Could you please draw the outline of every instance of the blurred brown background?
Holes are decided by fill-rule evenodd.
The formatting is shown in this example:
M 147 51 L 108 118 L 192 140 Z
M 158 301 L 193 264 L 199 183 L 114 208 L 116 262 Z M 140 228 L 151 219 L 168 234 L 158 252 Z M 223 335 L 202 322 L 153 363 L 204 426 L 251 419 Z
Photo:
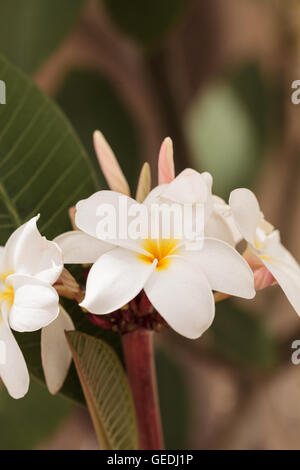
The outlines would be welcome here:
M 74 2 L 72 9 L 69 1 L 54 2 L 56 11 L 50 12 L 47 0 L 27 2 L 0 0 L 0 51 L 33 77 L 36 83 L 60 105 L 75 127 L 96 165 L 91 136 L 94 129 L 99 128 L 106 136 L 118 156 L 125 173 L 134 190 L 141 164 L 146 160 L 151 163 L 154 181 L 156 177 L 157 156 L 161 140 L 168 135 L 173 138 L 177 172 L 188 166 L 214 174 L 214 193 L 227 198 L 231 189 L 245 185 L 256 191 L 267 219 L 280 229 L 285 246 L 300 260 L 300 131 L 300 106 L 291 104 L 292 82 L 300 78 L 300 5 L 298 0 L 231 0 L 149 1 L 91 0 Z M 300 338 L 300 321 L 281 291 L 276 287 L 260 293 L 253 302 L 225 302 L 218 305 L 215 324 L 199 341 L 192 342 L 166 330 L 157 336 L 157 361 L 162 411 L 168 448 L 300 449 L 300 368 L 291 364 L 291 342 Z M 0 395 L 0 447 L 8 448 L 93 449 L 97 444 L 87 413 L 61 398 L 51 399 L 37 384 L 22 404 L 10 401 L 3 391 Z M 35 410 L 37 401 L 49 408 L 57 420 Z M 16 434 L 20 420 L 24 425 L 23 431 Z M 6 434 L 5 423 L 12 431 Z M 102 188 L 106 184 L 100 174 Z M 47 38 L 57 34 L 53 41 Z

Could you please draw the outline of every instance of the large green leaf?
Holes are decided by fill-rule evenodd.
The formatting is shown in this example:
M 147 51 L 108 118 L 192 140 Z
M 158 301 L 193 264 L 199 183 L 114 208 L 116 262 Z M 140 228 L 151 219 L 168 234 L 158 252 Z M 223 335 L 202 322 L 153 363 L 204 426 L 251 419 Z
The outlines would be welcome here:
M 33 85 L 34 84 L 0 55 L 0 78 L 6 82 L 6 105 L 0 105 L 0 243 L 4 243 L 9 235 L 17 226 L 38 213 L 42 213 L 39 225 L 42 232 L 50 238 L 69 228 L 67 213 L 68 208 L 80 198 L 87 196 L 96 189 L 96 182 L 89 158 L 70 124 L 55 104 Z
M 113 349 L 105 342 L 77 331 L 67 333 L 68 340 L 72 351 L 73 357 L 98 438 L 102 449 L 106 449 L 123 450 L 127 449 L 134 450 L 138 448 L 138 436 L 134 406 L 132 396 L 126 375 L 123 367 L 118 357 Z
M 0 50 L 13 62 L 25 71 L 30 73 L 36 70 L 55 49 L 69 32 L 77 19 L 81 10 L 84 0 L 8 0 L 0 0 Z
M 76 329 L 84 332 L 95 337 L 103 339 L 112 346 L 120 358 L 122 358 L 122 352 L 120 336 L 112 331 L 96 328 L 87 318 L 79 307 L 72 301 L 65 300 L 64 299 L 63 304 L 74 322 Z M 44 375 L 41 362 L 40 347 L 40 331 L 36 332 L 30 333 L 15 333 L 18 342 L 21 346 L 27 363 L 29 365 L 30 371 L 40 382 L 44 382 Z M 85 401 L 74 364 L 72 364 L 67 378 L 60 392 L 62 395 L 66 396 L 72 400 L 85 405 Z
M 130 3 L 123 0 L 104 0 L 106 8 L 112 18 L 119 28 L 144 46 L 151 46 L 159 41 L 164 34 L 173 26 L 182 11 L 188 4 L 190 0 L 131 0 Z
M 68 414 L 71 408 L 69 402 L 60 397 L 54 397 L 49 394 L 46 389 L 34 381 L 31 382 L 29 393 L 21 400 L 13 400 L 4 389 L 0 391 L 0 450 L 10 450 L 31 449 L 40 445 L 54 433 L 63 420 Z
M 49 239 L 70 228 L 67 211 L 70 206 L 94 192 L 97 187 L 95 176 L 89 158 L 68 121 L 55 104 L 34 86 L 32 82 L 0 56 L 0 76 L 7 84 L 7 104 L 0 106 L 0 244 L 4 244 L 9 236 L 18 226 L 29 218 L 40 212 L 41 216 L 39 228 Z M 18 341 L 22 348 L 30 370 L 38 379 L 43 380 L 40 353 L 40 332 L 16 334 Z M 120 349 L 118 336 L 110 332 L 104 332 L 90 324 L 80 309 L 74 303 L 68 302 L 64 305 L 75 322 L 76 327 L 91 334 L 102 335 L 106 340 L 111 341 Z M 74 399 L 83 401 L 80 387 L 73 367 L 62 392 Z

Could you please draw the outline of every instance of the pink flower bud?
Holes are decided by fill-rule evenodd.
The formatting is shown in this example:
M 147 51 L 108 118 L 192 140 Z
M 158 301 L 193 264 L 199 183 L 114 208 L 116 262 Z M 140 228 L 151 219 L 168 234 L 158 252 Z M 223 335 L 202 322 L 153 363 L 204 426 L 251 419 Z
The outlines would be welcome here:
M 160 149 L 158 161 L 158 180 L 159 184 L 167 184 L 171 182 L 175 177 L 175 171 L 173 153 L 173 144 L 171 139 L 168 136 L 163 142 Z

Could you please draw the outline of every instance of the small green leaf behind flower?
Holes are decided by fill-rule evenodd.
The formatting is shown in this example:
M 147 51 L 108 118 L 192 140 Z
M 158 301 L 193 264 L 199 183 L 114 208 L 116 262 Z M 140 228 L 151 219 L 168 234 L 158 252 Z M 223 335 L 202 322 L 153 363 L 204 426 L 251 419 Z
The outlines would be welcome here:
M 99 441 L 100 445 L 103 450 L 125 450 L 127 449 L 134 450 L 138 448 L 138 435 L 133 400 L 125 372 L 123 367 L 117 355 L 111 347 L 105 342 L 80 332 L 75 331 L 66 333 L 72 353 L 76 368 Z

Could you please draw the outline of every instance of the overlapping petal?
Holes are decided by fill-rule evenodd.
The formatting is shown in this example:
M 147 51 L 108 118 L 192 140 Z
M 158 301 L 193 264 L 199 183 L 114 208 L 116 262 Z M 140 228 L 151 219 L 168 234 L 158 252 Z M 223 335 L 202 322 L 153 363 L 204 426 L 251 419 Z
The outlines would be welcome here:
M 134 251 L 140 251 L 140 243 L 133 239 L 128 237 L 128 228 L 131 220 L 129 217 L 131 209 L 134 213 L 140 205 L 133 199 L 117 192 L 104 190 L 96 193 L 84 200 L 79 201 L 76 207 L 77 208 L 75 221 L 78 228 L 87 234 L 91 236 L 116 245 L 130 249 Z M 107 213 L 107 219 L 111 222 L 111 226 L 113 234 L 107 238 L 107 234 L 109 230 L 103 231 L 100 228 L 99 223 L 106 215 Z
M 58 295 L 55 289 L 49 284 L 35 277 L 19 274 L 14 274 L 7 277 L 7 282 L 13 286 L 14 294 L 13 304 L 9 312 L 9 323 L 11 328 L 20 332 L 25 332 L 34 331 L 46 326 L 50 323 L 55 320 L 59 312 L 58 299 Z
M 235 222 L 239 230 L 245 239 L 246 240 L 254 246 L 255 240 L 255 236 L 256 230 L 262 217 L 257 199 L 253 192 L 245 188 L 240 188 L 232 191 L 230 195 L 229 202 Z
M 67 376 L 72 359 L 72 355 L 65 336 L 65 331 L 70 331 L 74 330 L 74 325 L 72 320 L 66 311 L 60 305 L 60 312 L 57 318 L 49 325 L 42 329 L 41 336 L 41 353 L 43 369 L 47 386 L 50 393 L 55 394 L 60 390 Z
M 3 382 L 11 396 L 16 399 L 22 398 L 27 393 L 29 386 L 29 374 L 23 355 L 9 326 L 7 317 L 8 313 L 7 305 L 3 304 L 1 309 L 0 316 L 0 378 Z
M 284 292 L 288 299 L 291 304 L 300 317 L 300 288 L 299 290 L 300 282 L 300 270 L 296 270 L 290 265 L 281 261 L 276 260 L 272 259 L 264 262 L 266 266 L 271 273 L 274 277 Z
M 79 230 L 72 231 L 66 232 L 54 239 L 54 242 L 62 249 L 64 263 L 69 264 L 87 264 L 96 262 L 99 257 L 114 247 L 115 246 L 91 236 Z
M 255 296 L 254 281 L 253 273 L 248 264 L 245 260 L 234 248 L 223 241 L 211 238 L 205 238 L 201 250 L 188 251 L 183 255 L 188 258 L 194 265 L 199 270 L 205 275 L 212 290 L 224 293 L 230 295 L 238 296 L 243 298 L 250 299 Z
M 205 225 L 205 236 L 215 238 L 222 240 L 232 246 L 235 246 L 236 243 L 232 231 L 229 226 L 224 217 L 214 211 Z
M 184 170 L 169 184 L 165 186 L 165 189 L 161 192 L 160 197 L 169 201 L 181 204 L 203 204 L 205 217 L 207 221 L 212 211 L 212 204 L 213 204 L 211 191 L 212 179 L 210 179 L 208 173 L 202 174 L 189 168 Z
M 91 269 L 88 276 L 86 290 L 86 295 L 81 305 L 93 314 L 104 314 L 112 312 L 123 306 L 135 297 L 143 288 L 145 284 L 155 267 L 156 262 L 150 263 L 144 261 L 140 259 L 140 255 L 129 250 L 121 248 L 116 248 L 101 256 Z
M 11 236 L 8 240 L 5 247 L 3 264 L 1 272 L 16 272 L 35 276 L 51 284 L 55 282 L 60 275 L 63 268 L 62 253 L 60 249 L 55 243 L 48 240 L 40 234 L 36 224 L 39 216 L 36 216 L 18 228 Z
M 211 216 L 207 222 L 205 228 L 205 234 L 210 237 L 218 238 L 228 243 L 233 246 L 236 246 L 243 238 L 236 225 L 230 206 L 221 198 L 213 194 L 213 210 Z
M 156 270 L 149 279 L 144 288 L 147 296 L 152 304 L 169 325 L 178 333 L 191 339 L 199 338 L 210 326 L 214 318 L 215 306 L 211 288 L 205 276 L 190 263 L 185 259 L 181 257 L 173 258 L 168 269 Z

